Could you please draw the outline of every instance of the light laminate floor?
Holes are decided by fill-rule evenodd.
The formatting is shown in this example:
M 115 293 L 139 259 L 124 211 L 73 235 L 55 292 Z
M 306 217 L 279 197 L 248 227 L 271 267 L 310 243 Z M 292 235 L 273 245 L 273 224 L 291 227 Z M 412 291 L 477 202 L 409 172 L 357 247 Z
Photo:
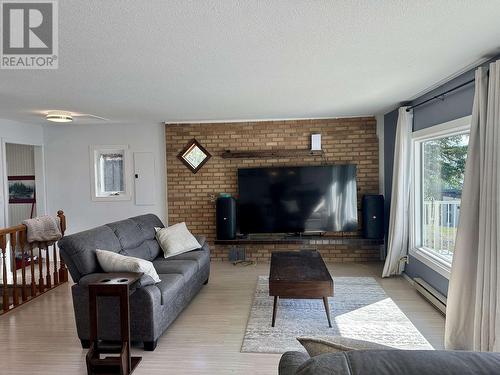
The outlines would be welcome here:
M 134 373 L 138 375 L 173 374 L 276 374 L 280 355 L 239 353 L 258 276 L 269 274 L 269 264 L 260 264 L 256 266 L 240 267 L 226 263 L 214 262 L 210 282 L 200 293 L 160 339 L 156 351 L 148 352 L 134 349 L 135 354 L 143 356 L 143 361 Z M 84 361 L 86 351 L 81 348 L 76 332 L 69 285 L 63 285 L 5 315 L 0 317 L 0 374 L 86 374 Z M 433 346 L 439 350 L 443 345 L 444 318 L 418 294 L 404 278 L 380 279 L 382 265 L 377 263 L 351 264 L 329 264 L 333 276 L 374 276 L 387 293 Z

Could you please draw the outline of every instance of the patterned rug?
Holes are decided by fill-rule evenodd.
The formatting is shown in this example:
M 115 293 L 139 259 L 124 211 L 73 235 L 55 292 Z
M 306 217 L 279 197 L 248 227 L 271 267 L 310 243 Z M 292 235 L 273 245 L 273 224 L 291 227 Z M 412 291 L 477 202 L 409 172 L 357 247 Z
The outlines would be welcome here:
M 304 351 L 295 338 L 301 336 L 333 336 L 337 335 L 370 341 L 402 349 L 434 349 L 405 315 L 372 277 L 338 277 L 334 278 L 335 297 L 329 299 L 333 327 L 329 329 L 322 300 L 307 300 L 287 299 L 279 300 L 279 304 L 275 328 L 271 327 L 273 297 L 268 296 L 268 276 L 259 276 L 256 290 L 242 346 L 241 352 L 280 353 L 291 350 Z

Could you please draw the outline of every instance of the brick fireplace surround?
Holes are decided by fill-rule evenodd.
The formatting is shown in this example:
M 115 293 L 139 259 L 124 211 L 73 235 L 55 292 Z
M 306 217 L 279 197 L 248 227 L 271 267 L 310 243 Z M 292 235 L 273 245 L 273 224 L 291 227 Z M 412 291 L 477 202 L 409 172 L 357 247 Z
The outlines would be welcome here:
M 237 169 L 243 167 L 291 166 L 353 163 L 357 165 L 358 211 L 361 207 L 361 199 L 364 194 L 376 194 L 379 190 L 378 162 L 379 158 L 378 139 L 376 133 L 376 120 L 372 117 L 356 118 L 251 122 L 174 124 L 166 124 L 167 189 L 168 201 L 168 221 L 170 225 L 184 221 L 193 233 L 206 235 L 212 251 L 212 260 L 226 260 L 230 246 L 215 244 L 215 202 L 213 198 L 222 192 L 237 195 Z M 379 260 L 380 245 L 375 243 L 328 243 L 324 242 L 306 245 L 274 244 L 260 244 L 240 245 L 246 249 L 247 258 L 260 261 L 269 261 L 271 251 L 282 249 L 317 248 L 326 261 L 341 262 Z M 225 159 L 220 156 L 225 150 L 238 151 L 271 150 L 276 149 L 310 149 L 310 135 L 314 133 L 321 133 L 323 156 L 239 159 Z M 212 158 L 194 175 L 176 156 L 193 137 L 212 154 Z M 359 222 L 362 216 L 358 212 Z

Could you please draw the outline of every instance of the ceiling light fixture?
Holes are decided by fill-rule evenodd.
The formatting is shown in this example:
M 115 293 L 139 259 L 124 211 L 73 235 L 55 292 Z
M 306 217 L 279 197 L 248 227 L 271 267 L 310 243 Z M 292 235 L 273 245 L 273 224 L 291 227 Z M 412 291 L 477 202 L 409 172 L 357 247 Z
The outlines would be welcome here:
M 70 112 L 62 111 L 49 111 L 46 116 L 46 120 L 54 122 L 63 123 L 73 122 L 73 117 L 71 113 Z

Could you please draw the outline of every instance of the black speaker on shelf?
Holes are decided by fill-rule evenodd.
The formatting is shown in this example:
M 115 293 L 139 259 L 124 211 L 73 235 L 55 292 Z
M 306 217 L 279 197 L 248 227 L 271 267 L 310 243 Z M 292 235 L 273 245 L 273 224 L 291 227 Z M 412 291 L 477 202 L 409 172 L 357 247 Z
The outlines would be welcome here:
M 216 232 L 218 240 L 231 240 L 236 238 L 236 202 L 234 198 L 230 196 L 221 196 L 217 198 L 216 205 Z
M 363 195 L 362 206 L 363 232 L 364 238 L 371 239 L 384 239 L 384 197 L 381 195 Z

